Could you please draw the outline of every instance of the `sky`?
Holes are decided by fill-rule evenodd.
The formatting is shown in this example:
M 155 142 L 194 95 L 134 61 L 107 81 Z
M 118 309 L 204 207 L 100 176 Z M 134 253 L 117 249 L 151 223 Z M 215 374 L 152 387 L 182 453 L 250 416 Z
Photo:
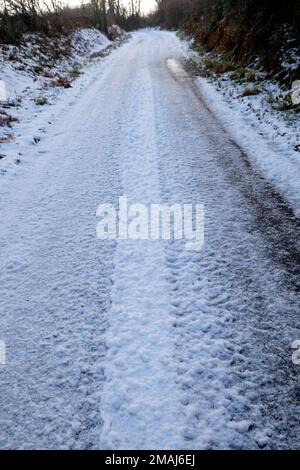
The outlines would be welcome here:
M 155 5 L 155 0 L 141 0 L 142 8 L 143 12 L 146 13 L 147 13 L 152 10 Z M 71 5 L 69 6 L 79 5 L 81 2 L 81 0 L 62 0 L 64 4 L 65 3 Z M 126 0 L 123 0 L 124 3 L 126 3 Z M 129 3 L 129 0 L 128 1 Z

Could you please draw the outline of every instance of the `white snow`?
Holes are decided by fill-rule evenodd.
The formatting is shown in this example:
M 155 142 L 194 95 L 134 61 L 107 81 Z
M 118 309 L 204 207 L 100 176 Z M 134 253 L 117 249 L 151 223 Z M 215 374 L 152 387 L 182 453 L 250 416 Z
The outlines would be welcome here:
M 203 98 L 233 137 L 241 146 L 246 152 L 255 167 L 259 169 L 262 173 L 268 179 L 277 187 L 290 203 L 297 215 L 300 216 L 300 152 L 293 149 L 283 125 L 279 122 L 277 128 L 281 129 L 282 134 L 281 138 L 274 138 L 274 126 L 262 123 L 258 120 L 256 115 L 249 110 L 246 103 L 235 102 L 230 99 L 226 99 L 214 86 L 205 79 L 199 77 L 198 82 Z M 293 138 L 299 142 L 300 134 L 300 125 L 298 120 L 291 131 Z
M 168 279 L 169 274 L 163 243 L 144 241 L 119 241 L 115 257 L 115 266 L 111 296 L 110 328 L 106 338 L 108 350 L 102 405 L 104 422 L 100 443 L 100 448 L 117 449 L 159 449 L 180 448 L 182 444 L 180 434 L 184 421 L 184 415 L 176 382 L 176 365 L 173 359 L 175 348 L 173 332 L 173 317 L 171 309 L 171 300 L 168 294 Z M 143 53 L 136 68 L 134 81 L 128 83 L 123 99 L 127 104 L 127 113 L 122 116 L 120 124 L 127 131 L 123 134 L 122 149 L 124 156 L 120 163 L 121 183 L 124 193 L 129 197 L 129 203 L 139 203 L 150 204 L 160 200 L 160 196 L 152 85 L 146 57 Z M 138 91 L 139 101 L 132 99 Z
M 277 100 L 293 93 L 293 89 L 289 90 L 282 90 L 279 85 L 265 79 L 265 74 L 256 71 L 256 75 L 261 75 L 259 81 L 249 82 L 241 84 L 230 78 L 230 71 L 221 75 L 210 78 L 199 77 L 197 80 L 202 98 L 212 110 L 226 129 L 247 154 L 254 167 L 260 170 L 262 174 L 277 187 L 289 202 L 299 217 L 300 211 L 300 114 L 293 111 L 277 111 L 273 109 L 270 100 Z M 185 48 L 185 56 L 199 63 L 205 58 L 210 57 L 209 53 L 198 54 L 191 50 Z M 243 91 L 247 88 L 258 88 L 259 94 L 252 96 L 243 96 Z M 299 63 L 299 57 L 295 57 L 295 68 Z M 183 44 L 187 47 L 191 42 L 184 40 Z

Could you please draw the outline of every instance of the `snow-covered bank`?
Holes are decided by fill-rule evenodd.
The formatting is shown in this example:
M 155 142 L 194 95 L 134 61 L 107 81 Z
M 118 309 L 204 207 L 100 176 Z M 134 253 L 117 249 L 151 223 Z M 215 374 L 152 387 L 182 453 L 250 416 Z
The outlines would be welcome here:
M 249 68 L 225 71 L 227 66 L 221 56 L 212 58 L 211 54 L 204 52 L 197 52 L 190 48 L 185 54 L 193 71 L 197 76 L 197 82 L 203 99 L 233 138 L 246 152 L 250 162 L 263 174 L 265 178 L 273 183 L 290 203 L 296 214 L 300 216 L 300 115 L 298 107 L 291 105 L 291 97 L 293 90 L 283 90 L 278 84 L 271 82 L 261 70 Z
M 30 118 L 18 124 L 21 137 L 6 147 L 24 152 L 19 165 L 13 164 L 5 176 L 0 176 L 1 249 L 0 254 L 0 340 L 6 344 L 7 364 L 0 368 L 0 448 L 7 449 L 259 449 L 299 448 L 298 367 L 292 361 L 292 342 L 299 337 L 299 301 L 294 290 L 297 281 L 293 263 L 296 249 L 288 243 L 296 238 L 277 213 L 279 202 L 268 193 L 265 182 L 253 177 L 242 159 L 242 152 L 195 93 L 195 86 L 190 76 L 173 66 L 182 58 L 181 44 L 173 33 L 159 31 L 135 32 L 130 41 L 99 64 L 87 68 L 70 89 L 61 89 L 61 99 L 51 106 L 39 106 L 43 110 L 31 123 Z M 98 240 L 96 209 L 102 203 L 116 204 L 122 194 L 127 194 L 130 202 L 180 204 L 197 202 L 205 204 L 205 247 L 201 253 L 186 250 L 185 240 Z M 268 203 L 273 226 L 262 220 L 260 208 L 250 194 Z M 284 262 L 274 255 L 283 250 Z M 36 144 L 26 130 L 36 133 Z M 280 234 L 277 220 L 284 226 Z
M 36 145 L 43 137 L 47 130 L 66 108 L 74 102 L 84 88 L 89 86 L 96 78 L 95 72 L 99 69 L 99 63 L 116 48 L 126 40 L 128 36 L 124 35 L 115 41 L 111 41 L 96 29 L 79 29 L 70 36 L 52 39 L 37 35 L 26 35 L 24 42 L 17 47 L 2 45 L 0 51 L 0 62 L 1 66 L 0 75 L 1 86 L 0 107 L 0 174 L 5 174 L 9 168 L 16 170 L 16 165 L 26 162 L 26 146 Z

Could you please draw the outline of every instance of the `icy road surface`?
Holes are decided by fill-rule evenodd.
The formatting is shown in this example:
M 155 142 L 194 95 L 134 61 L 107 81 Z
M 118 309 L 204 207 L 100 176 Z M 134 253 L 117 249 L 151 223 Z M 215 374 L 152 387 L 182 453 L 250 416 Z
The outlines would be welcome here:
M 299 448 L 299 367 L 292 363 L 292 342 L 299 338 L 299 251 L 296 220 L 282 197 L 249 162 L 248 158 L 205 105 L 195 84 L 180 65 L 181 45 L 172 33 L 144 31 L 134 34 L 132 40 L 105 60 L 97 78 L 62 115 L 36 146 L 29 143 L 22 151 L 31 160 L 12 176 L 2 175 L 0 180 L 1 260 L 0 284 L 1 312 L 0 339 L 6 343 L 7 364 L 0 367 L 0 448 L 95 449 L 138 449 Z M 101 241 L 96 238 L 96 208 L 100 203 L 117 202 L 120 195 L 127 195 L 131 202 L 149 203 L 196 202 L 205 204 L 205 247 L 201 253 L 186 251 L 184 241 Z

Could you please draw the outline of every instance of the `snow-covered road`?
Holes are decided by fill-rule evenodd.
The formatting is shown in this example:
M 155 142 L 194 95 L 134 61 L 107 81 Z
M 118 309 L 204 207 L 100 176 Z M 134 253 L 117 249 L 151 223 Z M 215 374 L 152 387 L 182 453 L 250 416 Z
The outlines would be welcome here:
M 134 34 L 130 42 L 107 58 L 96 78 L 62 114 L 37 145 L 29 145 L 22 150 L 30 159 L 15 175 L 3 175 L 0 180 L 1 262 L 0 282 L 1 316 L 0 337 L 6 344 L 7 364 L 0 367 L 0 448 L 135 449 L 299 448 L 299 367 L 292 363 L 292 342 L 299 338 L 299 247 L 297 243 L 297 223 L 282 197 L 250 164 L 248 158 L 203 103 L 196 85 L 180 66 L 181 46 L 174 33 L 143 31 Z M 102 203 L 117 203 L 120 195 L 127 195 L 130 201 L 142 203 L 203 203 L 205 207 L 205 248 L 200 252 L 187 251 L 184 241 L 99 241 L 96 236 L 96 207 Z

